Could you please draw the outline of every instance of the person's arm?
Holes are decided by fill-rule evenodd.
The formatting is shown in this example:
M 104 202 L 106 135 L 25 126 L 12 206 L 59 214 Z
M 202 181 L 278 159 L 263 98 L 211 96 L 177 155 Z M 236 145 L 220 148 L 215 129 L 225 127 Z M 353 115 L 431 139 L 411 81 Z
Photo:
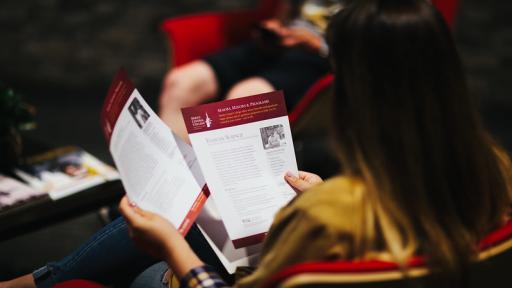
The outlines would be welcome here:
M 120 202 L 119 209 L 128 224 L 130 237 L 143 249 L 149 253 L 154 257 L 166 261 L 172 271 L 180 280 L 180 286 L 189 288 L 204 287 L 218 288 L 227 286 L 220 276 L 216 273 L 214 269 L 204 264 L 193 251 L 183 237 L 170 222 L 156 214 L 141 209 L 131 204 L 126 196 Z M 211 283 L 208 286 L 204 285 L 206 283 Z
M 119 207 L 121 213 L 124 217 L 128 225 L 130 235 L 136 243 L 153 256 L 166 261 L 178 277 L 182 277 L 193 268 L 205 265 L 192 250 L 186 241 L 183 237 L 170 222 L 156 214 L 144 210 L 130 203 L 126 195 L 121 201 Z
M 276 34 L 279 38 L 279 42 L 282 46 L 287 47 L 303 47 L 318 54 L 322 54 L 324 49 L 324 41 L 321 36 L 314 33 L 308 29 L 300 27 L 288 27 L 280 21 L 276 19 L 270 19 L 261 23 L 262 27 L 271 31 Z

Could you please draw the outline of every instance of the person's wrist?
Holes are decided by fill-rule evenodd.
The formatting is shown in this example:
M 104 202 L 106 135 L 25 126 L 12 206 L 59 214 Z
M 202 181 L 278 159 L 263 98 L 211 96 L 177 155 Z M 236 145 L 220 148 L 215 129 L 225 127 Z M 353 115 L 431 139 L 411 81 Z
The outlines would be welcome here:
M 197 267 L 203 266 L 204 264 L 197 256 L 190 247 L 184 238 L 180 235 L 174 239 L 170 239 L 166 242 L 165 249 L 166 250 L 164 260 L 178 277 L 178 278 L 182 278 L 193 269 Z
M 184 247 L 188 246 L 188 244 L 184 238 L 183 237 L 183 236 L 178 233 L 177 230 L 173 230 L 175 231 L 169 231 L 170 233 L 164 238 L 165 240 L 163 247 L 165 251 L 164 250 L 166 259 L 166 261 L 175 258 L 175 255 L 180 252 L 179 251 L 184 249 Z

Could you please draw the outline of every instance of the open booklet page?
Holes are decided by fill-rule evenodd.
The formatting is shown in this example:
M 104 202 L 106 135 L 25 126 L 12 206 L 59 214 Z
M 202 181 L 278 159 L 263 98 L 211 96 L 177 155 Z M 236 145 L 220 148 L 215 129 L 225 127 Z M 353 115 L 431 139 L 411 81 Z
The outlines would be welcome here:
M 253 245 L 261 242 L 268 231 L 275 213 L 295 196 L 295 191 L 284 181 L 284 174 L 288 171 L 298 173 L 289 122 L 283 95 L 281 90 L 269 93 L 182 109 L 189 136 L 213 199 L 234 247 L 238 248 Z
M 197 217 L 208 195 L 197 182 L 189 168 L 172 132 L 159 118 L 146 103 L 130 81 L 124 71 L 120 71 L 111 86 L 102 111 L 102 125 L 112 155 L 120 174 L 123 185 L 130 200 L 142 208 L 161 215 L 173 223 L 184 236 Z
M 217 208 L 210 197 L 206 202 L 199 216 L 195 221 L 207 241 L 223 265 L 229 273 L 235 273 L 237 266 L 255 266 L 258 260 L 262 246 L 262 244 L 258 244 L 246 247 L 239 248 L 235 248 L 232 242 L 229 238 Z M 199 186 L 203 187 L 206 184 L 194 152 L 191 146 L 182 141 L 179 137 L 175 137 L 178 146 Z

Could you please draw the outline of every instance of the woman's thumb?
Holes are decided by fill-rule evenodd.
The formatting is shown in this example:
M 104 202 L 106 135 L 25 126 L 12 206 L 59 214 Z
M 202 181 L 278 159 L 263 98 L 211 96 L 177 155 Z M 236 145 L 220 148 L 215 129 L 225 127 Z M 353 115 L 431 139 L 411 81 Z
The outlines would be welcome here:
M 310 184 L 307 182 L 301 179 L 295 175 L 291 172 L 287 172 L 285 176 L 285 179 L 292 187 L 301 192 L 309 188 Z

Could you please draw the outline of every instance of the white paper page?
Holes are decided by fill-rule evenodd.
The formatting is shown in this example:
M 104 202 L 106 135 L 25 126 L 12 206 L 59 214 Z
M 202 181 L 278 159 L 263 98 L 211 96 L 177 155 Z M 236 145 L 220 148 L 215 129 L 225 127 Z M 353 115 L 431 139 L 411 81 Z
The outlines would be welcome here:
M 200 193 L 201 189 L 197 183 L 179 149 L 171 130 L 165 125 L 143 100 L 138 91 L 134 90 L 119 116 L 112 133 L 110 145 L 110 150 L 118 169 L 129 199 L 142 208 L 162 215 L 177 227 L 181 225 L 194 202 Z
M 287 116 L 275 119 L 267 120 L 233 127 L 193 134 L 190 137 L 201 163 L 207 181 L 212 192 L 212 196 L 215 202 L 220 208 L 220 213 L 232 240 L 267 232 L 273 219 L 273 215 L 294 197 L 295 193 L 283 178 L 286 171 L 297 171 L 293 147 L 291 142 L 272 149 L 264 149 L 261 138 L 260 128 L 279 125 L 288 125 Z M 292 139 L 288 128 L 285 134 L 285 139 Z M 222 137 L 226 135 L 241 135 L 228 139 Z M 212 191 L 223 191 L 223 193 L 216 193 Z
M 229 273 L 234 273 L 238 266 L 255 266 L 259 258 L 262 244 L 236 249 L 233 245 L 222 222 L 219 212 L 211 198 L 206 201 L 196 222 L 200 230 L 214 252 Z M 199 186 L 202 187 L 205 183 L 200 167 L 192 147 L 182 141 L 179 137 L 175 137 L 179 148 L 185 158 L 190 170 L 196 179 Z

